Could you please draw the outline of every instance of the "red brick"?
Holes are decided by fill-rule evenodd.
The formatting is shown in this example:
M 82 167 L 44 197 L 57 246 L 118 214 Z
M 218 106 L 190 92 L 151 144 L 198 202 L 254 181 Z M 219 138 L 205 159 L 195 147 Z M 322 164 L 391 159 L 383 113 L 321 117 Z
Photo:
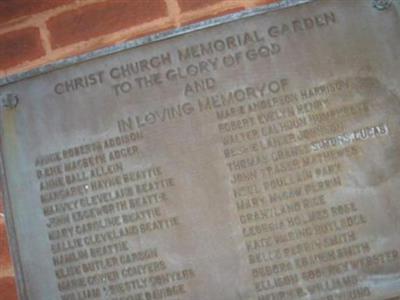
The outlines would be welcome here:
M 33 27 L 23 29 L 19 30 L 6 33 L 7 34 L 0 35 L 0 70 L 4 70 L 19 64 L 25 61 L 33 60 L 40 57 L 44 55 L 44 50 L 42 46 L 39 30 L 40 29 Z
M 9 253 L 7 236 L 6 234 L 5 221 L 3 217 L 0 217 L 0 270 L 4 270 L 6 271 L 10 269 L 11 267 L 11 259 Z M 2 275 L 0 272 L 0 276 Z
M 0 299 L 9 300 L 18 300 L 17 295 L 16 287 L 15 278 L 10 276 L 3 277 L 2 278 L 0 274 Z
M 30 15 L 44 11 L 59 6 L 76 1 L 74 0 L 0 0 L 0 24 L 5 23 L 14 19 Z
M 198 9 L 214 4 L 224 1 L 222 0 L 178 0 L 178 2 L 181 8 L 182 12 L 184 12 Z
M 148 30 L 141 32 L 134 32 L 130 35 L 126 35 L 122 38 L 118 38 L 118 31 L 116 34 L 117 38 L 115 40 L 107 41 L 101 39 L 97 40 L 93 43 L 88 44 L 83 47 L 76 48 L 71 51 L 69 48 L 68 54 L 62 58 L 69 57 L 80 55 L 99 49 L 115 45 L 124 41 L 136 39 L 150 35 L 158 33 L 161 31 L 166 31 L 171 30 L 175 28 L 172 24 L 167 24 L 164 26 L 155 28 L 151 28 Z
M 269 4 L 280 1 L 278 0 L 258 0 L 258 4 L 257 2 L 258 5 L 264 5 Z
M 53 48 L 57 48 L 89 39 L 95 37 L 118 31 L 119 30 L 141 24 L 161 17 L 167 14 L 166 6 L 164 0 L 153 0 L 149 1 L 137 0 L 111 0 L 109 1 L 85 6 L 81 8 L 63 13 L 50 19 L 47 24 L 51 34 L 51 44 Z

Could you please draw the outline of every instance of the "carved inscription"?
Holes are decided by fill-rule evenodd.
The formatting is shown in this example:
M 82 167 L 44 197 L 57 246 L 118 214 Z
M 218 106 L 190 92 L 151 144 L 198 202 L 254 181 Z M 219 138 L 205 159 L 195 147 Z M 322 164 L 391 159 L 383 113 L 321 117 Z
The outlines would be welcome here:
M 37 178 L 40 182 L 41 200 L 43 212 L 47 219 L 48 236 L 50 244 L 55 275 L 57 279 L 61 299 L 94 299 L 104 297 L 111 299 L 161 299 L 185 294 L 185 282 L 196 275 L 191 268 L 172 270 L 165 261 L 157 248 L 129 247 L 128 240 L 140 240 L 143 235 L 150 235 L 155 232 L 172 230 L 179 225 L 179 217 L 175 215 L 167 215 L 163 210 L 163 204 L 171 200 L 171 189 L 175 187 L 174 179 L 164 172 L 160 166 L 152 166 L 127 172 L 124 168 L 126 161 L 140 159 L 140 144 L 144 138 L 143 132 L 137 131 L 129 134 L 110 138 L 90 144 L 81 145 L 38 157 L 35 163 Z
M 318 2 L 238 21 L 166 41 L 147 45 L 37 77 L 29 86 L 22 82 L 8 88 L 22 90 L 17 110 L 2 111 L 5 166 L 13 205 L 13 213 L 23 270 L 22 279 L 30 300 L 52 299 L 63 300 L 196 300 L 200 299 L 231 300 L 287 300 L 300 299 L 323 300 L 386 300 L 398 296 L 400 265 L 400 211 L 398 187 L 400 183 L 400 129 L 398 118 L 400 113 L 399 66 L 399 38 L 394 29 L 400 22 L 393 12 L 382 19 L 366 1 L 332 1 Z M 388 30 L 388 39 L 376 35 L 378 25 Z
M 251 104 L 244 106 L 231 106 L 215 112 L 219 120 L 218 127 L 224 146 L 223 150 L 232 186 L 232 196 L 241 225 L 255 288 L 259 299 L 297 299 L 305 297 L 316 299 L 351 299 L 364 298 L 371 295 L 370 287 L 359 283 L 357 272 L 396 261 L 400 258 L 397 248 L 374 254 L 368 242 L 359 237 L 358 232 L 369 220 L 353 201 L 337 202 L 327 201 L 326 196 L 346 184 L 342 174 L 346 167 L 343 160 L 358 158 L 369 139 L 384 138 L 390 133 L 385 122 L 354 129 L 341 127 L 345 120 L 365 117 L 371 109 L 364 100 L 350 105 L 338 104 L 336 97 L 350 93 L 364 81 L 347 79 L 282 94 L 281 99 L 291 99 L 276 101 L 265 99 L 267 104 L 258 109 L 252 109 Z

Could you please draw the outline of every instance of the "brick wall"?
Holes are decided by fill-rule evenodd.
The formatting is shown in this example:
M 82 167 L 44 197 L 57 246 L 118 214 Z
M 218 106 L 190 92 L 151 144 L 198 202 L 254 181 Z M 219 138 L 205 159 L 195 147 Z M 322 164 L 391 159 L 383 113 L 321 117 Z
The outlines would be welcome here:
M 278 0 L 0 0 L 0 77 L 24 71 L 65 58 L 108 46 L 157 32 L 175 28 L 209 18 L 243 10 L 266 4 Z M 0 300 L 16 300 L 15 283 L 6 240 L 3 210 L 0 200 Z
M 149 34 L 174 28 L 208 18 L 246 9 L 265 4 L 275 0 L 0 0 L 0 77 L 10 74 L 23 71 L 64 58 L 125 41 Z

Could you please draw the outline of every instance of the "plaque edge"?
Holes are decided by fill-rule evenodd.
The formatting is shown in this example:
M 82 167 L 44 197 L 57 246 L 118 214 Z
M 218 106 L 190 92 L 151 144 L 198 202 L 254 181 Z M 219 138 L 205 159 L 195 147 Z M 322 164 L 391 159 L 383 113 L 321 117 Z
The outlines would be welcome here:
M 28 79 L 44 74 L 80 63 L 103 57 L 127 50 L 136 48 L 148 44 L 176 37 L 185 34 L 209 28 L 247 18 L 268 13 L 274 11 L 319 1 L 321 0 L 279 0 L 279 1 L 258 7 L 249 9 L 235 13 L 209 19 L 184 26 L 170 30 L 144 36 L 144 37 L 134 39 L 115 45 L 102 48 L 82 54 L 63 59 L 57 60 L 54 62 L 25 71 L 15 73 L 11 75 L 0 77 L 0 88 L 23 80 Z
M 6 174 L 5 159 L 3 151 L 0 151 L 0 178 L 2 191 L 1 192 L 3 204 L 4 211 L 4 215 L 5 223 L 8 245 L 9 252 L 12 260 L 12 265 L 14 272 L 16 284 L 17 295 L 19 300 L 28 300 L 29 298 L 27 292 L 26 283 L 24 278 L 24 274 L 21 256 L 20 255 L 18 238 L 17 237 L 13 211 L 11 198 L 9 192 L 7 176 Z M 3 139 L 0 139 L 0 149 L 4 149 L 3 143 L 4 143 Z M 3 131 L 4 130 L 2 122 L 0 122 L 0 130 Z
M 279 0 L 279 1 L 243 11 L 209 19 L 170 30 L 168 30 L 134 39 L 112 46 L 102 48 L 82 54 L 63 59 L 25 71 L 12 74 L 12 75 L 0 77 L 0 88 L 28 79 L 39 76 L 74 65 L 139 47 L 152 43 L 161 41 L 204 29 L 210 28 L 243 19 L 309 3 L 318 2 L 318 0 Z M 0 183 L 4 212 L 5 225 L 6 229 L 8 245 L 15 277 L 18 300 L 29 300 L 26 284 L 22 261 L 20 255 L 18 238 L 16 233 L 16 229 L 6 170 L 4 152 L 0 151 Z M 3 118 L 0 117 L 0 133 L 4 130 Z M 0 149 L 4 149 L 4 140 L 0 138 Z

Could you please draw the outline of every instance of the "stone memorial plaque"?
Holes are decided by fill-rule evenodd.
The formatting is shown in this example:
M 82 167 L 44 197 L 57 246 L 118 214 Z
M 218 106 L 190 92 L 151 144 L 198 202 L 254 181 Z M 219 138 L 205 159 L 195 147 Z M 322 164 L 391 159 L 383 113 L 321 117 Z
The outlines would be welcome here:
M 7 217 L 21 300 L 201 300 L 347 300 L 354 299 L 377 300 L 400 299 L 400 9 L 396 1 L 383 10 L 366 0 L 332 0 L 311 2 L 275 10 L 260 10 L 216 25 L 148 43 L 12 82 L 2 87 L 1 136 Z

